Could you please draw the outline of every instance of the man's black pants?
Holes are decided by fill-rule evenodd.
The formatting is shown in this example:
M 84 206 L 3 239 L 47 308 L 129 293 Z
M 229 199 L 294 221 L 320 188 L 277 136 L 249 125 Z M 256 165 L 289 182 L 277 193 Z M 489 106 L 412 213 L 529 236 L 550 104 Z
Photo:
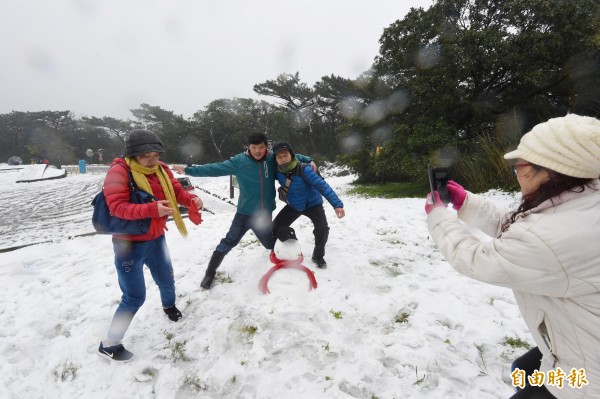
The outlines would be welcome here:
M 312 222 L 314 227 L 313 232 L 315 240 L 315 247 L 312 255 L 316 258 L 323 258 L 325 253 L 325 246 L 328 240 L 329 233 L 329 229 L 327 220 L 323 206 L 319 205 L 305 210 L 301 212 L 295 210 L 288 205 L 286 205 L 277 215 L 273 222 L 273 234 L 276 235 L 278 230 L 282 227 L 288 227 L 297 219 L 302 215 L 307 216 Z

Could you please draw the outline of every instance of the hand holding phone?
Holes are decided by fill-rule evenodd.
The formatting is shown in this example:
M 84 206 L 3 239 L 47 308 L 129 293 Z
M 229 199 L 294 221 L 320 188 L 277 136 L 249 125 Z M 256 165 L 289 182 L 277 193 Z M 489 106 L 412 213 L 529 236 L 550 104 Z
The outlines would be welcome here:
M 467 196 L 466 190 L 459 184 L 449 179 L 447 186 L 448 193 L 450 198 L 450 202 L 453 204 L 453 208 L 458 211 L 462 206 Z
M 446 208 L 446 206 L 442 201 L 440 198 L 439 193 L 438 191 L 434 191 L 433 196 L 430 192 L 427 196 L 427 200 L 424 208 L 427 215 L 434 209 L 439 207 Z
M 448 179 L 448 168 L 442 167 L 432 167 L 428 166 L 428 173 L 430 189 L 431 197 L 435 202 L 435 197 L 433 193 L 437 191 L 439 194 L 438 198 L 446 205 L 450 202 L 450 199 L 447 187 Z

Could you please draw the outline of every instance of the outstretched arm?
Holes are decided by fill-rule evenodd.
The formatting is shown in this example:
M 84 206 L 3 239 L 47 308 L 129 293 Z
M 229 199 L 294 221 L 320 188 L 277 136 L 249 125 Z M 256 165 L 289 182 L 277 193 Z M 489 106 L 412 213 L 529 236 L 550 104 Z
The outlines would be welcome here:
M 324 179 L 311 169 L 307 167 L 304 170 L 304 174 L 310 185 L 317 189 L 327 200 L 333 207 L 335 211 L 338 218 L 341 218 L 345 216 L 345 212 L 343 208 L 343 204 L 342 202 L 334 191 Z
M 172 164 L 171 169 L 179 174 L 185 174 L 185 171 L 186 165 L 182 165 L 176 164 L 178 165 L 173 165 Z
M 210 177 L 233 175 L 236 173 L 237 167 L 236 157 L 233 157 L 228 160 L 218 163 L 212 163 L 201 165 L 194 165 L 190 166 L 180 165 L 173 165 L 172 169 L 181 174 L 186 174 L 190 176 L 203 177 L 211 176 Z

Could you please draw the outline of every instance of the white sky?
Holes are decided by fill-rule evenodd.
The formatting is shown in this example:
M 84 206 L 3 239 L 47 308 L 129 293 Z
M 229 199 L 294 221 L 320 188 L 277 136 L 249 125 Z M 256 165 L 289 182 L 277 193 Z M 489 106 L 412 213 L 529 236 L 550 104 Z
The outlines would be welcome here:
M 145 102 L 188 117 L 214 100 L 221 98 L 259 98 L 252 90 L 253 85 L 275 78 L 281 73 L 299 73 L 302 81 L 312 85 L 322 77 L 332 74 L 353 79 L 369 68 L 379 49 L 378 41 L 385 27 L 404 17 L 411 7 L 429 7 L 434 0 L 306 0 L 296 2 L 280 0 L 179 0 L 175 1 L 145 0 L 0 0 L 0 47 L 2 54 L 0 65 L 0 114 L 15 111 L 70 110 L 78 116 L 111 116 L 119 118 L 131 118 L 130 110 Z

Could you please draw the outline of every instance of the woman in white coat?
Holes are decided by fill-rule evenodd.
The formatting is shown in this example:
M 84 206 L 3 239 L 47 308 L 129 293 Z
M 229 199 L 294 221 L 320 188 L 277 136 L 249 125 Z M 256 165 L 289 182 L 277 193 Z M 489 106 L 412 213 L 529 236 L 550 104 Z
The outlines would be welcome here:
M 571 114 L 537 125 L 521 139 L 518 149 L 503 156 L 511 161 L 522 192 L 522 199 L 517 209 L 508 213 L 482 197 L 466 191 L 455 182 L 448 182 L 450 200 L 459 217 L 447 210 L 436 192 L 429 196 L 425 207 L 429 232 L 445 258 L 458 272 L 480 281 L 512 289 L 521 313 L 537 345 L 513 363 L 513 377 L 522 375 L 524 384 L 511 399 L 534 398 L 600 398 L 600 185 L 600 120 Z M 483 242 L 470 232 L 465 223 L 490 235 L 494 239 Z M 527 377 L 536 371 L 537 378 L 544 377 L 542 384 L 529 385 Z

